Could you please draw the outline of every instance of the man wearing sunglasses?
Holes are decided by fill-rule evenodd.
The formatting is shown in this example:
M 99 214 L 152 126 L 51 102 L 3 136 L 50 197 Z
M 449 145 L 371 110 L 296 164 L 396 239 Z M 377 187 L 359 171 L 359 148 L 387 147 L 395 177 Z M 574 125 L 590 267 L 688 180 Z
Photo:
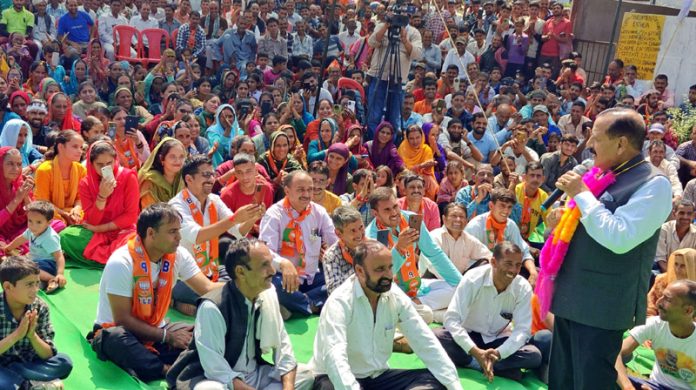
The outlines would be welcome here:
M 192 254 L 204 275 L 213 281 L 220 281 L 230 280 L 225 268 L 220 266 L 224 253 L 219 250 L 222 241 L 227 239 L 219 237 L 226 233 L 240 239 L 244 237 L 261 217 L 266 210 L 263 204 L 251 204 L 240 207 L 235 214 L 226 206 L 218 196 L 212 193 L 215 177 L 212 163 L 208 157 L 202 155 L 194 157 L 183 165 L 182 174 L 186 187 L 168 202 L 182 215 L 181 245 Z M 195 303 L 199 296 L 184 283 L 177 283 L 172 290 L 172 298 L 175 303 L 175 308 L 185 314 L 191 315 L 195 314 Z

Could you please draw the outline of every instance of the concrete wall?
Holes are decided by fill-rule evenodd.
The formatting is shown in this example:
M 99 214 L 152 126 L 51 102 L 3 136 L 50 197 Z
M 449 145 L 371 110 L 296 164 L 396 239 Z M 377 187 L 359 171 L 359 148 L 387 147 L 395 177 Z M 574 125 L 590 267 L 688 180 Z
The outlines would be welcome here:
M 576 39 L 601 42 L 609 42 L 611 35 L 618 1 L 612 0 L 575 0 L 573 4 L 573 10 L 574 32 Z M 618 40 L 620 26 L 623 19 L 623 13 L 633 11 L 641 13 L 675 16 L 679 13 L 678 9 L 650 5 L 647 1 L 639 2 L 623 1 L 618 22 L 617 32 L 614 43 Z M 691 11 L 689 17 L 696 16 L 696 12 Z

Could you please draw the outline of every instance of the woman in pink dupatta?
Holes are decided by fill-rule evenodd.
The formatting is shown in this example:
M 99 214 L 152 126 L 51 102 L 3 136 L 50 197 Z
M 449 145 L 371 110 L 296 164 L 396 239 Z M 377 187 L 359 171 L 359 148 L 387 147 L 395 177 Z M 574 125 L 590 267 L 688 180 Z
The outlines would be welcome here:
M 30 202 L 32 197 L 31 190 L 33 187 L 33 180 L 26 181 L 22 175 L 22 158 L 20 152 L 15 148 L 7 146 L 0 148 L 0 163 L 2 163 L 2 167 L 0 167 L 0 204 L 3 208 L 0 211 L 0 242 L 8 244 L 15 238 L 27 229 L 27 218 L 24 206 Z M 20 248 L 20 253 L 27 253 L 28 246 L 25 245 Z M 0 256 L 5 254 L 0 250 Z
M 79 192 L 84 212 L 84 221 L 82 225 L 66 228 L 61 234 L 61 246 L 71 262 L 90 267 L 103 266 L 114 251 L 125 243 L 134 232 L 139 211 L 139 190 L 136 172 L 119 166 L 114 147 L 109 141 L 101 140 L 92 144 L 88 152 L 87 175 L 79 182 Z M 111 166 L 116 184 L 105 182 L 102 176 L 102 167 Z

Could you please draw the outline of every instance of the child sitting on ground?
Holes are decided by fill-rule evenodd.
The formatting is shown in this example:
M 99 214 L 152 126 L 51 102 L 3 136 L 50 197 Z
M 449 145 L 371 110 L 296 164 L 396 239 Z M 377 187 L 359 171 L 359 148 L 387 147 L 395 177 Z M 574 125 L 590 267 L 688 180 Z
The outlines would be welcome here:
M 26 206 L 28 229 L 4 247 L 0 243 L 0 249 L 7 253 L 19 247 L 29 240 L 29 255 L 36 264 L 40 270 L 40 277 L 42 288 L 48 293 L 53 293 L 56 289 L 64 287 L 67 281 L 64 276 L 65 261 L 60 244 L 60 237 L 49 224 L 54 215 L 54 207 L 51 203 L 44 201 L 35 201 Z
M 54 331 L 50 322 L 48 306 L 37 295 L 40 282 L 40 271 L 36 264 L 24 256 L 9 256 L 0 266 L 0 280 L 4 293 L 0 295 L 0 304 L 4 309 L 0 311 L 0 389 L 28 388 L 63 389 L 61 379 L 67 378 L 72 369 L 72 362 L 66 354 L 58 354 L 53 343 Z

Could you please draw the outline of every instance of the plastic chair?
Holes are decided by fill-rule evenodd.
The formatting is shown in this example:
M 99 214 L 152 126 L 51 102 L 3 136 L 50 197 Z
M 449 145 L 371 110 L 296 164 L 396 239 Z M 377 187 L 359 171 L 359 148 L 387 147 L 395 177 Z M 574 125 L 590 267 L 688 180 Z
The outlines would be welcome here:
M 150 63 L 159 63 L 162 56 L 162 47 L 161 45 L 163 38 L 165 42 L 165 47 L 169 47 L 169 34 L 164 29 L 143 29 L 140 33 L 141 39 L 139 40 L 141 57 L 141 60 L 144 66 Z M 147 40 L 149 46 L 147 58 L 145 56 L 145 49 L 144 40 Z
M 178 33 L 178 28 L 174 30 L 173 29 L 171 36 L 171 48 L 175 50 L 176 50 L 176 46 Z
M 139 43 L 141 40 L 139 31 L 134 27 L 127 25 L 115 25 L 113 28 L 114 42 L 119 42 L 115 48 L 115 58 L 118 60 L 124 60 L 130 62 L 140 62 L 140 43 L 136 47 L 136 57 L 131 57 L 131 46 L 134 36 Z
M 356 90 L 360 92 L 364 104 L 367 101 L 366 98 L 365 92 L 363 86 L 361 85 L 356 81 L 350 78 L 342 77 L 338 80 L 338 87 L 339 89 L 343 88 Z

